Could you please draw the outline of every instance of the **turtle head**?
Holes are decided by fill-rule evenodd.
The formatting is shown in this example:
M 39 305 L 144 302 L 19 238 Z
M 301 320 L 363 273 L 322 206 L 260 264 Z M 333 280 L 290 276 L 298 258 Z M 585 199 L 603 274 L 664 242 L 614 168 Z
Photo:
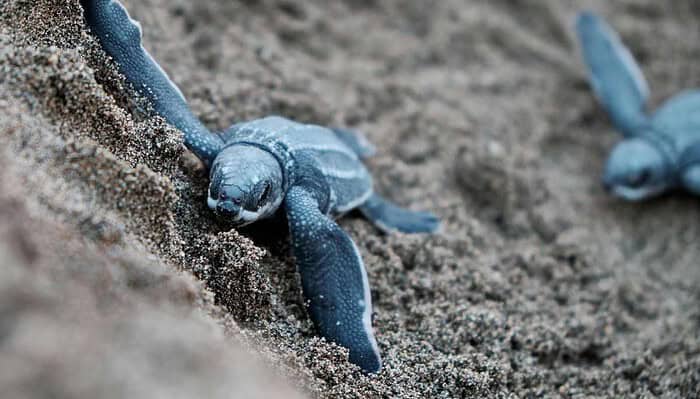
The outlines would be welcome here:
M 631 138 L 618 143 L 609 157 L 605 167 L 603 182 L 605 188 L 613 194 L 626 200 L 637 201 L 659 195 L 670 187 L 672 182 L 673 167 L 661 151 L 650 142 L 639 138 Z
M 249 145 L 232 145 L 222 150 L 215 159 L 210 170 L 210 182 L 207 202 L 209 207 L 220 216 L 225 218 L 237 226 L 242 226 L 272 215 L 278 208 L 284 196 L 283 187 L 283 173 L 277 159 L 270 153 L 260 148 Z

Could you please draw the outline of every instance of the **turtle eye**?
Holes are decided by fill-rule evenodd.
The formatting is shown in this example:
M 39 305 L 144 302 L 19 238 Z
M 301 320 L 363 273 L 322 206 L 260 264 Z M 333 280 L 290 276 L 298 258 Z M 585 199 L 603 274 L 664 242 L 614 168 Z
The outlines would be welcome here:
M 270 183 L 266 182 L 263 189 L 258 201 L 258 206 L 260 206 L 264 204 L 267 200 L 269 196 L 270 190 Z
M 639 173 L 637 173 L 630 176 L 627 183 L 630 187 L 637 188 L 642 186 L 647 183 L 651 176 L 651 173 L 649 169 L 644 169 Z

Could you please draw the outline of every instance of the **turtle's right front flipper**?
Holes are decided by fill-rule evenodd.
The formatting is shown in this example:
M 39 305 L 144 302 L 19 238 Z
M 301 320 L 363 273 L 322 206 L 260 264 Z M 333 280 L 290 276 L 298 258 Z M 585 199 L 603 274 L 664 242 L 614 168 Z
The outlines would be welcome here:
M 638 65 L 629 51 L 621 41 L 617 33 L 601 18 L 591 12 L 583 12 L 577 17 L 576 29 L 584 60 L 588 68 L 591 85 L 598 99 L 606 109 L 617 128 L 626 136 L 635 135 L 646 122 L 645 108 L 649 93 L 648 85 Z
M 308 313 L 322 336 L 348 349 L 350 353 L 350 361 L 358 365 L 366 372 L 377 372 L 381 367 L 381 359 L 371 325 L 371 297 L 365 268 L 357 248 L 350 238 L 339 226 L 320 211 L 318 203 L 310 193 L 301 187 L 292 187 L 286 195 L 285 204 L 294 253 L 301 277 L 304 296 L 309 303 Z
M 114 59 L 120 71 L 139 93 L 149 100 L 158 114 L 162 116 L 171 124 L 183 131 L 187 147 L 209 166 L 223 143 L 217 136 L 208 131 L 192 113 L 181 92 L 157 63 L 143 47 L 141 41 L 142 32 L 139 24 L 130 18 L 126 9 L 116 0 L 81 0 L 80 2 L 84 10 L 85 21 L 93 34 L 98 38 L 105 52 Z

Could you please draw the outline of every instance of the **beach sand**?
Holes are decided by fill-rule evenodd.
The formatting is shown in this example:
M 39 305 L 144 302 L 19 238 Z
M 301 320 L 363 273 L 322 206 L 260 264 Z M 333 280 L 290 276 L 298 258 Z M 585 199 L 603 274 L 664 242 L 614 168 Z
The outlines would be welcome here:
M 572 32 L 573 17 L 582 7 L 595 10 L 610 20 L 638 59 L 651 85 L 653 107 L 681 89 L 700 86 L 699 5 L 693 1 L 438 1 L 402 0 L 122 1 L 144 28 L 144 44 L 184 92 L 194 111 L 211 129 L 222 129 L 235 122 L 277 113 L 304 122 L 361 129 L 379 150 L 369 162 L 377 191 L 409 208 L 434 210 L 445 222 L 439 235 L 384 235 L 354 213 L 339 220 L 360 248 L 368 271 L 374 305 L 374 323 L 385 366 L 379 375 L 365 375 L 346 360 L 348 352 L 319 338 L 307 316 L 284 224 L 272 219 L 237 231 L 215 217 L 206 207 L 207 171 L 183 146 L 181 134 L 158 117 L 150 116 L 84 26 L 78 0 L 5 0 L 0 3 L 0 219 L 0 391 L 3 397 L 120 397 L 361 398 L 700 397 L 700 209 L 698 199 L 678 192 L 646 203 L 628 203 L 609 197 L 598 183 L 607 152 L 619 138 L 588 88 Z

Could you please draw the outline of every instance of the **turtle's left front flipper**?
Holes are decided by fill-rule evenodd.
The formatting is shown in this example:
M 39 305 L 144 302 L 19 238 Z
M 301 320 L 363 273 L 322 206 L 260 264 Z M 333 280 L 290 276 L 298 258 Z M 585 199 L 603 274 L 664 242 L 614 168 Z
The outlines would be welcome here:
M 381 367 L 381 359 L 371 324 L 371 299 L 366 271 L 360 255 L 353 241 L 336 223 L 321 212 L 317 200 L 308 191 L 301 187 L 292 187 L 286 195 L 285 204 L 294 253 L 301 277 L 304 296 L 309 303 L 308 308 L 309 314 L 322 336 L 348 349 L 350 353 L 350 361 L 358 365 L 366 372 L 378 372 Z
M 140 25 L 129 17 L 127 10 L 116 0 L 81 0 L 86 23 L 90 30 L 99 40 L 106 53 L 112 57 L 118 66 L 120 71 L 139 93 L 151 102 L 156 112 L 184 133 L 186 146 L 197 155 L 205 164 L 210 165 L 223 142 L 206 128 L 192 113 L 182 93 L 158 64 L 143 47 L 141 41 L 142 34 Z
M 591 85 L 598 99 L 606 109 L 617 128 L 626 136 L 635 135 L 646 122 L 645 108 L 649 95 L 648 85 L 638 65 L 628 49 L 621 41 L 617 33 L 600 17 L 590 12 L 581 12 L 577 18 L 576 29 L 584 60 L 588 68 Z

